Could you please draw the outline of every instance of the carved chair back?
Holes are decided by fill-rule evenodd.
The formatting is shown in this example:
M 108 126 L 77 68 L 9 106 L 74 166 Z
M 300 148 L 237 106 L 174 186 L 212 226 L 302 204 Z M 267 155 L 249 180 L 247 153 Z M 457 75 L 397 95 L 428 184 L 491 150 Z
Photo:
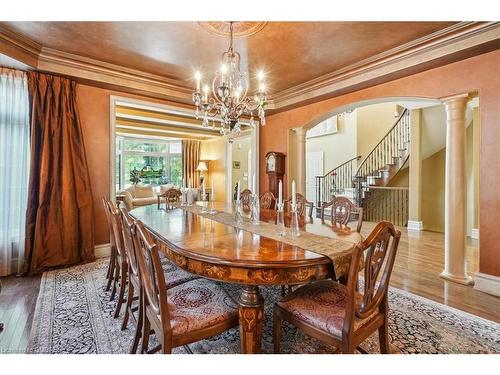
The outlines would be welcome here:
M 331 218 L 333 224 L 342 225 L 347 225 L 350 219 L 351 214 L 352 210 L 352 202 L 348 198 L 342 197 L 337 197 L 333 199 Z
M 273 193 L 269 191 L 267 191 L 261 195 L 259 199 L 260 201 L 260 206 L 261 208 L 270 209 L 275 209 L 276 199 Z
M 110 239 L 110 245 L 112 249 L 116 246 L 115 243 L 114 233 L 111 220 L 111 216 L 109 211 L 108 202 L 110 202 L 109 198 L 103 197 L 101 198 L 103 205 L 103 206 L 105 213 L 109 231 Z
M 334 196 L 331 201 L 323 203 L 320 212 L 320 218 L 324 223 L 325 209 L 331 206 L 331 213 L 330 217 L 332 225 L 338 225 L 342 226 L 346 225 L 353 220 L 352 216 L 357 216 L 357 223 L 356 230 L 359 234 L 362 224 L 363 210 L 347 198 L 345 197 L 336 197 Z
M 347 292 L 348 303 L 346 309 L 346 316 L 343 328 L 343 333 L 347 334 L 353 330 L 354 322 L 356 318 L 363 319 L 368 317 L 377 310 L 381 313 L 386 313 L 388 286 L 394 263 L 401 233 L 394 228 L 393 224 L 387 221 L 381 221 L 374 229 L 366 239 L 359 245 L 354 250 L 351 262 L 348 279 Z M 357 301 L 356 296 L 358 292 L 358 280 L 360 264 L 364 260 L 364 266 L 362 288 L 361 292 L 362 296 L 361 302 Z
M 250 210 L 251 201 L 252 197 L 252 192 L 248 189 L 244 189 L 240 194 L 240 198 L 243 209 L 247 211 Z
M 166 202 L 173 203 L 175 203 L 180 202 L 181 194 L 180 190 L 174 188 L 170 188 L 172 189 L 168 189 L 164 194 L 161 195 L 165 197 Z
M 181 201 L 181 198 L 182 194 L 179 190 L 174 188 L 170 188 L 163 193 L 158 195 L 157 198 L 157 205 L 158 209 L 160 209 L 161 203 L 161 199 L 165 197 L 165 202 L 167 206 L 167 208 L 170 208 L 169 204 L 173 203 L 177 203 Z
M 299 216 L 303 216 L 306 215 L 306 210 L 308 210 L 307 215 L 310 218 L 312 218 L 313 212 L 313 206 L 314 208 L 313 202 L 308 201 L 301 193 L 296 193 L 296 197 L 297 211 Z M 290 213 L 291 209 L 292 197 L 290 197 L 285 201 L 285 205 L 289 211 Z
M 120 209 L 121 213 L 122 225 L 124 244 L 125 252 L 127 256 L 128 263 L 130 267 L 132 273 L 138 278 L 139 276 L 139 272 L 136 252 L 134 244 L 135 228 L 135 222 L 129 214 L 126 208 L 123 207 Z
M 106 205 L 107 209 L 107 213 L 110 218 L 112 229 L 112 235 L 114 239 L 114 242 L 117 253 L 121 260 L 122 261 L 127 259 L 125 253 L 123 237 L 122 226 L 120 215 L 120 213 L 113 202 L 108 201 Z
M 154 315 L 158 317 L 161 324 L 168 329 L 170 329 L 170 324 L 167 300 L 167 291 L 165 277 L 156 245 L 152 237 L 140 220 L 136 220 L 135 228 L 134 245 L 136 249 L 137 259 L 139 267 L 139 272 L 145 296 L 146 308 L 154 310 Z

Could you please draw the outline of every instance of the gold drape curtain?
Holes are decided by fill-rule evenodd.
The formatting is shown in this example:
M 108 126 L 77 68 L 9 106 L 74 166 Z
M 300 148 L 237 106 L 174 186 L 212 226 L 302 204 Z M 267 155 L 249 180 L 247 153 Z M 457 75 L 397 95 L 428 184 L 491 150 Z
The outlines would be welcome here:
M 31 115 L 31 157 L 26 230 L 25 273 L 36 273 L 52 267 L 76 264 L 94 259 L 94 242 L 92 196 L 89 173 L 86 160 L 84 142 L 77 111 L 75 91 L 76 83 L 66 78 L 33 72 L 28 72 L 28 81 Z
M 198 187 L 199 183 L 196 169 L 198 165 L 200 158 L 201 142 L 194 140 L 182 140 L 182 156 L 183 178 L 184 185 L 187 186 L 190 179 L 191 181 L 191 186 L 194 188 Z

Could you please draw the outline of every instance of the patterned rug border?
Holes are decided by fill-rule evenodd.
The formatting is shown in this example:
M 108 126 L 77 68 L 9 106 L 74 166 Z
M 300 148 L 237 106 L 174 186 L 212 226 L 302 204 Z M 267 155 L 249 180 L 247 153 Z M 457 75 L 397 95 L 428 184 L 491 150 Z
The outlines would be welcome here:
M 43 305 L 50 302 L 50 298 L 45 298 L 49 289 L 51 297 L 55 295 L 54 283 L 55 277 L 58 272 L 71 270 L 82 266 L 85 275 L 90 275 L 94 267 L 99 263 L 107 261 L 107 258 L 100 258 L 94 262 L 82 264 L 66 268 L 47 271 L 42 274 L 41 280 L 34 313 L 32 325 L 29 336 L 28 345 L 25 353 L 33 353 L 38 344 L 36 340 L 41 338 L 40 331 L 41 327 L 44 323 L 43 318 L 39 315 L 47 308 Z M 391 286 L 390 290 L 395 293 L 407 298 L 436 309 L 455 315 L 459 318 L 489 326 L 500 332 L 500 323 L 481 317 L 459 309 L 410 292 L 396 287 Z M 110 347 L 114 347 L 113 343 L 109 343 Z M 86 288 L 86 295 L 89 292 Z M 92 298 L 91 295 L 86 297 Z

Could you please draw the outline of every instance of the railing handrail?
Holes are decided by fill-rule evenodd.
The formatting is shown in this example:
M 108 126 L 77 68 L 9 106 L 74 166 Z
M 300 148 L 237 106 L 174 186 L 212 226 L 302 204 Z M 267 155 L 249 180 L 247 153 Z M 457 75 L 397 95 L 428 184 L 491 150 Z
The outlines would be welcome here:
M 400 122 L 403 117 L 407 114 L 408 110 L 409 109 L 405 108 L 393 125 L 387 132 L 380 140 L 377 144 L 371 151 L 363 160 L 360 164 L 355 173 L 354 176 L 358 176 L 359 173 L 364 164 L 375 151 L 378 147 L 384 140 L 394 129 Z
M 349 163 L 355 160 L 359 160 L 361 157 L 361 155 L 359 155 L 353 158 L 348 160 L 334 168 L 324 175 L 320 176 L 320 175 L 314 177 L 317 178 L 324 178 L 331 174 L 332 173 L 336 170 Z
M 409 190 L 409 187 L 403 187 L 385 186 L 380 186 L 372 185 L 371 184 L 370 189 L 377 190 Z

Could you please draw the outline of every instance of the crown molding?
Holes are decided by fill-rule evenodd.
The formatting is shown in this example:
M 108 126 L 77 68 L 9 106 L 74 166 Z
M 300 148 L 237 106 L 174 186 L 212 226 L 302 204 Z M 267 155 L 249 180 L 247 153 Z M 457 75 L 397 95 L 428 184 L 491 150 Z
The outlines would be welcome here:
M 42 46 L 28 38 L 20 34 L 14 32 L 0 24 L 0 52 L 25 64 L 33 68 L 36 68 L 38 61 L 38 57 L 42 48 Z
M 68 76 L 89 81 L 95 81 L 115 87 L 136 90 L 163 97 L 171 100 L 190 103 L 192 99 L 192 88 L 185 85 L 182 81 L 113 64 L 77 55 L 43 47 L 39 55 L 37 69 L 42 71 L 46 71 Z
M 368 86 L 395 79 L 405 75 L 412 74 L 429 68 L 429 64 L 436 61 L 443 60 L 437 66 L 452 62 L 464 57 L 463 52 L 474 49 L 472 55 L 476 55 L 487 51 L 476 48 L 496 41 L 495 49 L 500 47 L 500 22 L 460 22 L 452 26 L 387 51 L 317 78 L 282 91 L 272 96 L 268 108 L 277 112 L 293 107 L 306 102 L 311 102 L 351 91 L 359 90 L 363 85 Z M 456 56 L 454 60 L 452 55 Z
M 269 99 L 267 110 L 270 114 L 374 85 L 492 50 L 500 48 L 500 22 L 461 22 L 444 29 L 330 73 L 274 94 Z M 106 88 L 153 97 L 161 98 L 187 104 L 192 104 L 192 88 L 182 81 L 170 77 L 158 75 L 44 47 L 24 36 L 14 32 L 0 23 L 0 52 L 20 61 L 34 69 L 72 77 L 78 81 Z

